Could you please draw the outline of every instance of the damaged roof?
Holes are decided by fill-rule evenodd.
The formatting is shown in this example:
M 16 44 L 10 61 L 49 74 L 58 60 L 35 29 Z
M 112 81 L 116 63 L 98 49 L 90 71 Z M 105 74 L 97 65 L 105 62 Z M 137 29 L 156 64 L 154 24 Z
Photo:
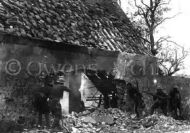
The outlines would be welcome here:
M 131 33 L 131 29 L 134 29 L 128 21 L 128 23 L 124 22 L 99 5 L 90 5 L 81 0 L 1 0 L 0 5 L 0 31 L 13 34 L 18 36 L 22 36 L 33 37 L 35 38 L 60 42 L 65 41 L 69 42 L 71 44 L 95 48 L 112 51 L 119 51 L 136 52 L 141 53 L 141 49 L 136 47 L 137 42 L 138 44 L 138 39 L 133 39 Z

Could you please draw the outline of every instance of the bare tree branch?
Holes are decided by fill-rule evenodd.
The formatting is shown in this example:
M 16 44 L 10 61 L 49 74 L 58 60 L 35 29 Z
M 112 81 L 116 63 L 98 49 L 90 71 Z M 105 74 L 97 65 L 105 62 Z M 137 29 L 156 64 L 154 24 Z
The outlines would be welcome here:
M 171 17 L 168 17 L 164 18 L 153 27 L 156 28 L 167 20 L 169 20 L 173 18 L 174 18 L 180 14 L 182 13 L 179 13 Z
M 147 9 L 151 9 L 150 8 L 146 3 L 145 5 L 144 0 L 141 0 L 141 2 Z
M 141 3 L 137 3 L 137 1 L 138 0 L 134 0 L 134 4 L 137 9 L 136 15 L 142 19 L 139 19 L 139 24 L 143 35 L 135 35 L 135 37 L 140 38 L 142 41 L 142 45 L 144 45 L 145 49 L 149 50 L 152 55 L 159 58 L 160 66 L 162 66 L 163 71 L 164 69 L 165 74 L 170 76 L 180 70 L 184 60 L 187 56 L 187 51 L 182 47 L 178 44 L 176 42 L 172 41 L 170 36 L 162 37 L 156 40 L 155 37 L 156 29 L 166 21 L 175 17 L 181 13 L 179 13 L 170 17 L 164 17 L 163 14 L 169 10 L 168 6 L 171 1 L 172 0 L 149 0 L 149 3 L 145 3 L 148 1 L 142 0 L 138 1 Z M 168 47 L 168 51 L 163 52 L 162 50 L 167 43 L 168 46 L 168 44 L 172 45 L 173 49 L 172 49 Z
M 171 1 L 172 0 L 168 0 L 168 2 L 164 2 L 160 3 L 160 6 L 167 5 L 169 5 Z

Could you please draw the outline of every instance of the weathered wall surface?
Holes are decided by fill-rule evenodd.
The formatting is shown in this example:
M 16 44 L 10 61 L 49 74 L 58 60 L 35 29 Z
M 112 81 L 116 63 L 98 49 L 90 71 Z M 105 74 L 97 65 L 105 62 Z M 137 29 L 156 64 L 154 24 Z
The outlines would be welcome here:
M 28 106 L 27 101 L 31 92 L 35 87 L 38 83 L 39 74 L 43 71 L 48 74 L 51 71 L 57 72 L 55 71 L 61 70 L 66 73 L 67 85 L 71 89 L 70 98 L 70 111 L 79 111 L 80 93 L 79 91 L 81 79 L 81 73 L 76 71 L 81 68 L 90 69 L 104 69 L 108 71 L 111 71 L 117 58 L 118 53 L 102 51 L 94 49 L 94 50 L 83 47 L 76 46 L 65 43 L 58 43 L 47 41 L 38 40 L 13 36 L 8 35 L 4 34 L 0 34 L 0 83 L 1 99 L 10 99 L 14 100 L 14 102 L 20 104 L 17 106 L 21 106 L 25 107 Z M 16 108 L 15 112 L 19 112 L 20 110 Z M 3 107 L 3 101 L 0 106 Z M 75 72 L 69 73 L 74 70 Z M 17 102 L 20 100 L 21 102 Z

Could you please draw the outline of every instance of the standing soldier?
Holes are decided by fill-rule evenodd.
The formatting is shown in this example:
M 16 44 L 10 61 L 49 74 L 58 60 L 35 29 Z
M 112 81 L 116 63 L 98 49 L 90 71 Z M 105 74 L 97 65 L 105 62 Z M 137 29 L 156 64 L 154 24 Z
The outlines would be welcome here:
M 138 118 L 139 116 L 138 108 L 139 110 L 139 108 L 144 109 L 145 108 L 145 104 L 142 98 L 143 98 L 142 94 L 140 93 L 138 87 L 132 87 L 134 86 L 130 83 L 128 83 L 127 86 L 127 93 L 129 97 L 132 101 L 134 104 L 134 110 Z
M 170 107 L 169 105 L 171 111 L 174 112 L 174 118 L 179 118 L 181 115 L 181 96 L 179 90 L 177 86 L 176 86 L 172 88 L 169 93 L 169 103 Z M 179 110 L 179 114 L 178 116 L 178 112 Z
M 119 79 L 115 79 L 116 84 L 116 88 L 117 92 L 116 90 L 116 96 L 113 98 L 117 99 L 117 104 L 118 108 L 122 109 L 124 104 L 124 100 L 125 92 L 126 84 L 124 80 Z
M 117 92 L 113 91 L 110 93 L 112 94 L 111 105 L 112 108 L 117 108 L 118 107 L 117 102 L 118 98 L 116 93 Z
M 49 111 L 48 100 L 50 96 L 51 88 L 47 83 L 46 85 L 45 76 L 46 78 L 45 73 L 42 73 L 40 76 L 40 83 L 39 87 L 37 84 L 37 86 L 34 90 L 34 99 L 33 103 L 34 107 L 38 113 L 38 125 L 42 126 L 42 116 L 44 113 L 46 121 L 46 126 L 49 127 Z
M 56 97 L 52 97 L 51 101 L 50 99 L 51 112 L 54 118 L 53 125 L 52 123 L 52 128 L 56 128 L 61 129 L 61 127 L 59 123 L 62 118 L 62 112 L 61 108 L 60 99 Z
M 55 79 L 55 80 L 51 94 L 50 104 L 51 112 L 54 118 L 54 121 L 52 127 L 55 128 L 61 129 L 61 127 L 59 123 L 62 118 L 62 110 L 60 102 L 60 99 L 63 98 L 63 93 L 64 91 L 68 91 L 69 93 L 70 89 L 65 86 L 64 85 L 65 80 L 64 77 L 65 76 L 63 72 L 58 72 L 56 76 L 58 77 L 56 78 Z
M 168 98 L 167 94 L 163 91 L 163 88 L 159 87 L 158 86 L 156 94 L 154 95 L 153 96 L 154 103 L 151 108 L 151 114 L 153 114 L 155 109 L 160 108 L 161 108 L 162 112 L 163 110 L 164 115 L 167 115 L 167 110 L 168 102 Z

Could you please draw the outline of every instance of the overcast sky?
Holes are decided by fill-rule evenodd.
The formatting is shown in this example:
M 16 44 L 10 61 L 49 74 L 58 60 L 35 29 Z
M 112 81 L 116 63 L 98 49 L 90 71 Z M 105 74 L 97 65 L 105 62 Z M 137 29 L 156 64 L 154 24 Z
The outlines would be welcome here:
M 165 22 L 160 28 L 160 32 L 159 34 L 163 35 L 167 35 L 171 36 L 174 41 L 183 46 L 187 49 L 190 49 L 190 12 L 190 0 L 171 0 L 170 7 L 173 9 L 167 14 L 171 16 L 176 14 L 179 13 L 181 13 L 174 18 Z M 179 73 L 190 75 L 190 55 L 186 58 L 185 63 L 185 69 L 180 71 Z M 122 7 L 125 11 L 127 9 L 128 5 L 127 6 L 128 0 L 121 0 L 122 2 Z

